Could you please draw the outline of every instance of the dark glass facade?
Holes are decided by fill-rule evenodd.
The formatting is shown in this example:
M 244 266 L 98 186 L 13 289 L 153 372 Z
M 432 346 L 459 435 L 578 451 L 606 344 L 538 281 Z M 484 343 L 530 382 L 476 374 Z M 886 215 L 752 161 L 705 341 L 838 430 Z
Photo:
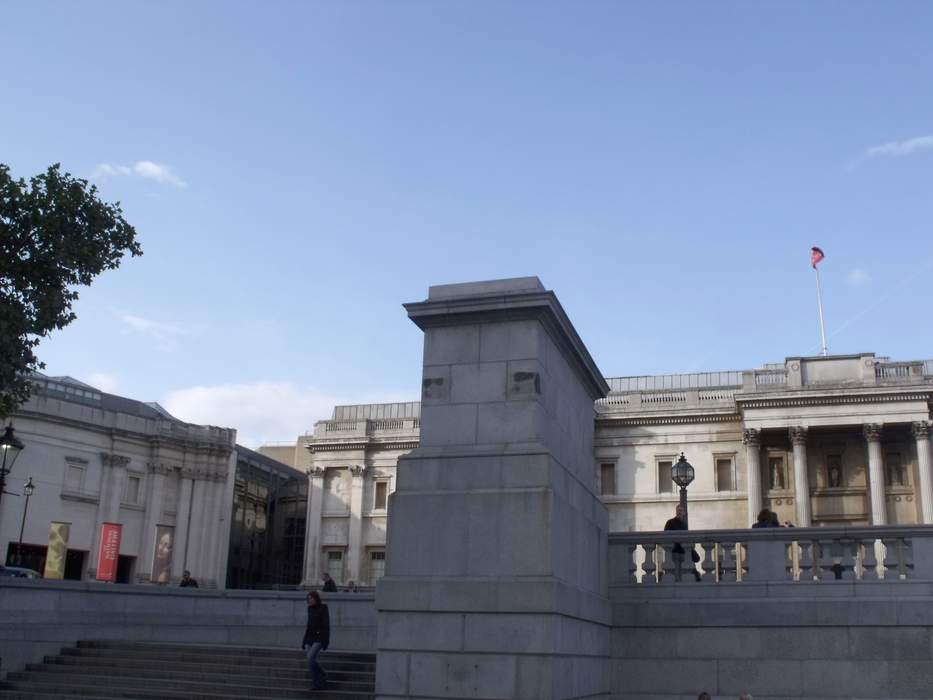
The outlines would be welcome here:
M 227 588 L 267 588 L 296 586 L 301 582 L 306 518 L 307 478 L 295 469 L 237 445 L 238 453 L 228 563 Z

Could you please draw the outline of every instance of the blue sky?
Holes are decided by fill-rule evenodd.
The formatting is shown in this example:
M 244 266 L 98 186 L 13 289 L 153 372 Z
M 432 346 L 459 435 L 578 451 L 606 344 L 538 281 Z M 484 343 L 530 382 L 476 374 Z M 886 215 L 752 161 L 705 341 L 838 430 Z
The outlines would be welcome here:
M 105 199 L 120 200 L 146 251 L 81 294 L 77 321 L 39 346 L 49 372 L 74 376 L 133 398 L 161 401 L 183 419 L 238 427 L 245 444 L 292 438 L 329 413 L 332 403 L 417 399 L 422 337 L 400 305 L 423 298 L 432 284 L 535 274 L 555 290 L 606 376 L 746 368 L 818 351 L 819 337 L 809 247 L 820 245 L 830 352 L 872 351 L 903 359 L 932 358 L 933 221 L 933 3 L 276 2 L 96 3 L 7 2 L 0 5 L 0 45 L 6 69 L 0 83 L 0 160 L 25 177 L 57 161 L 76 176 L 93 177 Z

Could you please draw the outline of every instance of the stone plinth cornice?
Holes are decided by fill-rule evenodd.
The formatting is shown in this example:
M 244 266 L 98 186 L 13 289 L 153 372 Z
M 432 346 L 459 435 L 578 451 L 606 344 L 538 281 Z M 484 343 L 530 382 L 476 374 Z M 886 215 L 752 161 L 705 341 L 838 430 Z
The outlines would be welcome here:
M 526 278 L 519 280 L 505 280 L 496 282 L 446 286 L 431 289 L 428 300 L 403 305 L 412 321 L 423 330 L 444 325 L 460 325 L 523 320 L 537 320 L 543 325 L 570 365 L 574 369 L 594 400 L 605 397 L 609 391 L 609 386 L 553 291 L 545 290 L 537 278 Z

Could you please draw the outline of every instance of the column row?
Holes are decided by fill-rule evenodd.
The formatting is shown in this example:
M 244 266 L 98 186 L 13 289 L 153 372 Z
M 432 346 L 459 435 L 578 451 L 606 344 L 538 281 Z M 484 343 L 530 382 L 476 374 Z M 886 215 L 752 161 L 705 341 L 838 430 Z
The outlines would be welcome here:
M 868 453 L 869 487 L 872 525 L 883 525 L 887 523 L 885 500 L 885 486 L 881 439 L 882 426 L 875 424 L 862 425 Z M 812 524 L 807 458 L 807 428 L 802 426 L 789 427 L 789 437 L 793 447 L 796 515 L 798 526 L 808 527 Z M 930 423 L 926 421 L 914 422 L 911 427 L 918 455 L 919 487 L 923 524 L 933 524 L 933 477 L 931 473 L 930 434 Z M 761 440 L 760 431 L 756 429 L 745 429 L 743 439 L 746 449 L 748 501 L 748 514 L 749 522 L 755 521 L 763 503 L 761 483 Z

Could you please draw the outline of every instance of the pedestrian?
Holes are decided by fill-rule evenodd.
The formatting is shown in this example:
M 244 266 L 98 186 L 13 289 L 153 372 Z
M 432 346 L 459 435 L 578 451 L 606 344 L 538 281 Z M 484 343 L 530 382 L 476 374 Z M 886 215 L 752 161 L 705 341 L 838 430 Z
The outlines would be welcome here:
M 777 513 L 772 511 L 771 514 L 771 519 L 773 527 L 777 527 L 778 528 L 782 527 L 779 519 Z
M 745 693 L 739 696 L 739 700 L 753 700 L 753 698 L 751 694 Z
M 675 510 L 675 516 L 667 521 L 664 528 L 665 531 L 680 530 L 688 530 L 687 523 L 686 524 L 684 505 L 678 504 Z M 685 556 L 685 551 L 683 547 L 680 543 L 674 543 L 672 550 L 672 558 L 675 565 L 675 581 L 681 581 L 682 569 Z M 699 555 L 691 546 L 691 559 L 694 564 L 699 561 Z M 701 581 L 701 576 L 693 565 L 691 569 L 696 581 Z
M 183 572 L 183 576 L 179 584 L 180 587 L 190 587 L 199 588 L 198 583 L 195 579 L 190 576 L 190 571 L 186 570 Z
M 347 593 L 354 593 L 358 592 L 358 590 L 354 581 L 350 580 L 348 583 L 346 590 Z
M 698 700 L 712 700 L 712 699 L 709 693 L 704 691 L 700 693 L 697 699 Z
M 772 512 L 768 509 L 764 508 L 758 514 L 756 523 L 752 524 L 752 528 L 765 528 L 780 527 L 780 524 L 775 523 Z
M 316 591 L 310 591 L 307 596 L 308 607 L 307 612 L 308 616 L 306 629 L 302 644 L 302 648 L 306 654 L 312 682 L 312 689 L 319 690 L 326 688 L 327 678 L 325 671 L 317 662 L 318 655 L 329 647 L 330 628 L 328 607 L 321 602 L 320 594 Z
M 336 583 L 328 573 L 324 572 L 322 575 L 323 584 L 322 589 L 323 592 L 337 592 Z

